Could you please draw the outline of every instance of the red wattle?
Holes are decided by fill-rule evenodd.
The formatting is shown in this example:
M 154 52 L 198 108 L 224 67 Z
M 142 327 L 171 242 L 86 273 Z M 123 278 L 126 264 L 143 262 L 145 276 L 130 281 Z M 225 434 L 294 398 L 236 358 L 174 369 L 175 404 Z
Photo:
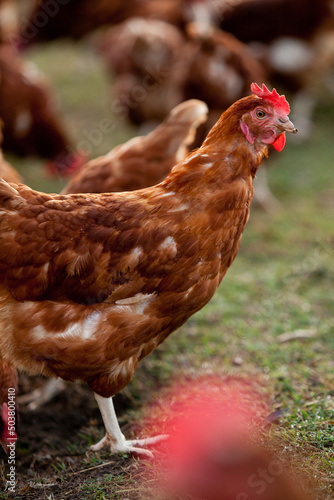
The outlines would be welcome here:
M 280 152 L 281 151 L 282 151 L 285 145 L 286 141 L 285 131 L 284 133 L 283 131 L 272 144 L 275 149 Z

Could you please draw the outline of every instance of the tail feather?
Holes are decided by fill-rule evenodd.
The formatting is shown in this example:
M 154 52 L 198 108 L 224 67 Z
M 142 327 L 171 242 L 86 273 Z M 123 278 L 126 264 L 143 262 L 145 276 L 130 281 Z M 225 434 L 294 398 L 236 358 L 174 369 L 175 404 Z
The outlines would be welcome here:
M 160 141 L 162 137 L 167 147 L 169 137 L 169 142 L 172 141 L 168 146 L 169 154 L 172 154 L 179 150 L 179 159 L 183 159 L 186 153 L 186 147 L 190 145 L 194 142 L 197 128 L 207 121 L 209 109 L 205 102 L 196 99 L 192 99 L 183 102 L 171 110 L 171 111 L 159 127 L 158 127 L 150 134 Z
M 208 112 L 208 107 L 206 103 L 202 101 L 195 99 L 190 99 L 180 104 L 173 109 L 166 118 L 164 123 L 167 125 L 173 126 L 175 123 L 187 125 L 196 128 L 207 120 Z

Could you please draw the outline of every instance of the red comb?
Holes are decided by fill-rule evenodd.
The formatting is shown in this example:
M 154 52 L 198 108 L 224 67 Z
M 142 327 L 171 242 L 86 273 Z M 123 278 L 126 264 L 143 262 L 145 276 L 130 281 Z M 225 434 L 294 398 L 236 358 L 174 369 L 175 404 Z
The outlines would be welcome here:
M 288 115 L 290 112 L 290 108 L 289 104 L 286 100 L 284 95 L 280 96 L 274 88 L 272 92 L 262 83 L 262 90 L 257 83 L 252 83 L 250 88 L 253 93 L 259 97 L 268 101 L 274 106 L 282 111 Z

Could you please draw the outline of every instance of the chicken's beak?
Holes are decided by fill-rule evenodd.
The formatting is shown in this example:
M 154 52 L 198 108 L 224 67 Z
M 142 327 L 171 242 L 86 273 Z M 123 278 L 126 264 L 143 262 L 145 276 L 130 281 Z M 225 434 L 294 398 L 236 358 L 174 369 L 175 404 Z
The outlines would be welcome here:
M 278 121 L 278 125 L 277 127 L 280 132 L 285 132 L 294 133 L 294 134 L 298 132 L 298 130 L 294 125 L 289 119 L 288 117 L 284 118 L 280 117 Z
M 272 142 L 273 147 L 278 151 L 282 151 L 285 145 L 286 140 L 285 133 L 285 132 L 294 133 L 294 134 L 298 132 L 297 128 L 294 125 L 289 119 L 287 116 L 282 117 L 282 116 L 278 118 L 276 128 L 276 138 L 274 142 Z

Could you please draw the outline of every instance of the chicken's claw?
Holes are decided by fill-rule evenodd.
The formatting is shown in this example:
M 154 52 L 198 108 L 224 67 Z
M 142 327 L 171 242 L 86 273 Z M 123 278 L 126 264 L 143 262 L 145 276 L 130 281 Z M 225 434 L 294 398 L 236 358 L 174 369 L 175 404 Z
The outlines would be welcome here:
M 137 447 L 153 445 L 168 438 L 168 435 L 158 435 L 153 437 L 141 439 L 129 440 L 124 439 L 120 442 L 116 442 L 112 437 L 107 434 L 96 444 L 91 446 L 90 449 L 92 451 L 98 451 L 106 447 L 109 448 L 111 453 L 129 453 L 133 454 L 144 455 L 150 458 L 153 458 L 153 453 L 146 449 Z

